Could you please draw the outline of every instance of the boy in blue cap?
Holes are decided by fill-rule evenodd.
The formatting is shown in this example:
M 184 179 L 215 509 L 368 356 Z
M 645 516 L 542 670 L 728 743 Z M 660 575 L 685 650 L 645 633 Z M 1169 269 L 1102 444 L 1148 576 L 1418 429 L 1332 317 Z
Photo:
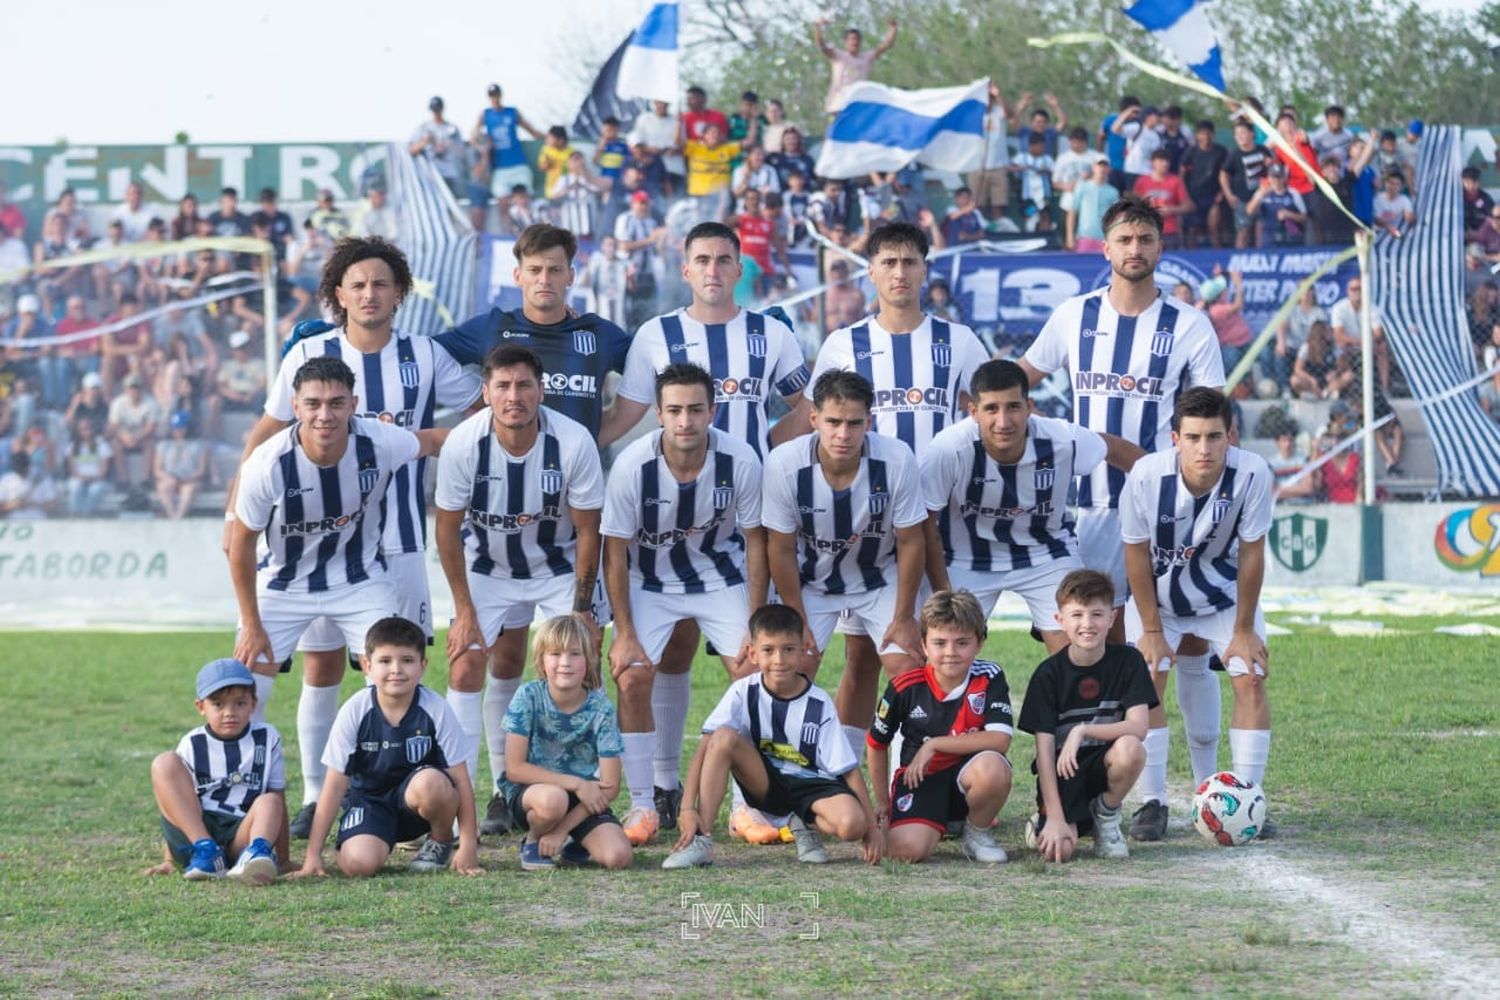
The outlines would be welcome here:
M 147 870 L 147 874 L 168 874 L 176 864 L 188 880 L 212 880 L 226 877 L 253 885 L 268 884 L 278 876 L 278 862 L 271 843 L 285 822 L 285 781 L 281 739 L 274 726 L 252 721 L 257 699 L 254 678 L 249 669 L 237 659 L 222 658 L 204 665 L 197 677 L 195 706 L 206 722 L 185 735 L 174 752 L 162 752 L 151 765 L 151 784 L 161 813 L 161 826 L 171 860 Z M 226 857 L 236 863 L 227 869 Z

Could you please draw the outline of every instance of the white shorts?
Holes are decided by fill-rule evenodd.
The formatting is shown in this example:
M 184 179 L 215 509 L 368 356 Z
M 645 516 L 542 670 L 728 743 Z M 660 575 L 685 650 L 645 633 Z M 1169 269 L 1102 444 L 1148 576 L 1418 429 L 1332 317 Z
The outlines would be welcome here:
M 1177 650 L 1185 636 L 1194 635 L 1208 643 L 1211 651 L 1222 659 L 1233 636 L 1236 609 L 1231 607 L 1214 613 L 1190 617 L 1176 617 L 1164 611 L 1160 613 L 1164 638 L 1170 649 Z M 1127 641 L 1133 645 L 1137 644 L 1144 630 L 1136 604 L 1132 598 L 1127 604 L 1124 617 Z M 1242 676 L 1249 673 L 1249 666 L 1239 658 L 1224 663 L 1226 672 L 1232 676 Z M 1254 621 L 1254 632 L 1264 644 L 1267 634 L 1261 609 L 1257 606 Z M 1256 673 L 1263 675 L 1265 670 L 1257 666 Z
M 346 586 L 319 593 L 295 593 L 258 589 L 257 602 L 262 624 L 271 644 L 273 662 L 280 664 L 292 655 L 300 636 L 316 621 L 325 621 L 337 632 L 339 647 L 347 646 L 351 654 L 363 653 L 365 636 L 371 626 L 381 619 L 398 613 L 398 601 L 395 589 L 387 577 L 380 576 L 352 586 Z
M 1026 602 L 1034 626 L 1040 631 L 1056 631 L 1061 628 L 1055 617 L 1057 613 L 1056 591 L 1063 578 L 1070 572 L 1084 568 L 1076 557 L 1069 557 L 1048 561 L 1033 567 L 995 572 L 979 571 L 959 566 L 949 566 L 948 571 L 950 583 L 954 588 L 968 590 L 977 598 L 987 618 L 991 615 L 1001 593 L 1005 591 L 1016 593 Z
M 745 583 L 722 590 L 695 594 L 663 594 L 632 588 L 630 594 L 632 618 L 638 640 L 652 664 L 659 662 L 677 622 L 684 620 L 696 621 L 703 633 L 722 656 L 734 657 L 738 654 L 747 633 L 749 613 L 748 589 Z
M 385 556 L 387 565 L 386 578 L 395 590 L 396 596 L 395 608 L 391 613 L 407 619 L 419 625 L 432 646 L 434 634 L 425 553 L 417 552 Z M 344 634 L 335 623 L 320 618 L 306 629 L 296 647 L 300 652 L 314 652 L 337 650 L 346 646 Z
M 478 617 L 478 622 L 486 644 L 492 644 L 504 630 L 524 629 L 530 626 L 539 611 L 544 619 L 571 613 L 577 581 L 573 574 L 541 579 L 517 579 L 468 573 L 468 584 Z
M 846 610 L 839 618 L 834 630 L 836 634 L 851 636 L 871 636 L 860 618 Z M 915 600 L 915 608 L 918 613 L 925 602 L 933 593 L 930 582 L 924 572 Z M 893 602 L 896 589 L 894 583 L 883 588 L 891 592 Z M 897 648 L 893 646 L 892 651 Z
M 1126 603 L 1128 589 L 1123 540 L 1121 539 L 1119 513 L 1117 509 L 1087 507 L 1078 509 L 1076 531 L 1079 544 L 1079 557 L 1084 567 L 1104 573 L 1111 578 L 1114 588 L 1114 607 L 1120 607 Z
M 512 188 L 518 184 L 525 185 L 529 192 L 533 183 L 533 177 L 530 167 L 524 163 L 511 166 L 492 169 L 490 186 L 491 194 L 497 199 L 510 197 Z
M 867 635 L 879 644 L 894 617 L 897 588 L 893 583 L 875 590 L 856 594 L 828 595 L 805 589 L 802 596 L 808 626 L 820 652 L 825 651 L 832 635 L 836 630 L 845 635 Z M 894 645 L 880 652 L 884 654 L 909 652 L 920 657 L 920 651 L 905 651 Z

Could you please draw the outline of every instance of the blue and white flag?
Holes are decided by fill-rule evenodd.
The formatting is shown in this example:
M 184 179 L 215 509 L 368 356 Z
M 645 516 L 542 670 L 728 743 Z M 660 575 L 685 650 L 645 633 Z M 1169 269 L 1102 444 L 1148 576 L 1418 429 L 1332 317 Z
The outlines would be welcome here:
M 834 178 L 856 177 L 874 171 L 899 171 L 914 160 L 937 169 L 958 172 L 977 169 L 983 161 L 985 142 L 983 124 L 987 106 L 988 80 L 981 79 L 965 86 L 907 91 L 864 80 L 851 85 L 844 92 L 846 102 L 831 125 L 821 149 L 816 168 L 818 176 Z
M 1225 89 L 1221 61 L 1221 52 L 1216 33 L 1205 12 L 1206 0 L 1140 0 L 1124 9 L 1125 14 L 1139 23 L 1179 58 L 1198 77 L 1221 92 Z
M 679 7 L 676 0 L 668 0 L 654 5 L 629 40 L 619 65 L 616 93 L 621 98 L 643 98 L 671 102 L 679 100 L 679 52 L 678 47 Z

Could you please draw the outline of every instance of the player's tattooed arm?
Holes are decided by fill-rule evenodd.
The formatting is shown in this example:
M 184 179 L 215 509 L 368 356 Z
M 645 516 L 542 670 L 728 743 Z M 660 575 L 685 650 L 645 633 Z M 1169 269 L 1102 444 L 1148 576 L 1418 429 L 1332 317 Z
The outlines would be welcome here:
M 575 613 L 592 612 L 598 577 L 601 549 L 600 527 L 602 515 L 601 509 L 585 510 L 570 507 L 570 517 L 574 524 L 577 535 L 575 554 L 575 574 L 576 582 L 573 609 Z

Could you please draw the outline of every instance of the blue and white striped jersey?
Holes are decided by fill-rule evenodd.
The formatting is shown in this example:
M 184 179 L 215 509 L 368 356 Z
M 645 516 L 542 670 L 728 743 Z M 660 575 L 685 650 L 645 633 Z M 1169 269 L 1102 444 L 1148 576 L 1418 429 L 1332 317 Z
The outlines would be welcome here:
M 940 430 L 962 417 L 960 394 L 967 393 L 974 370 L 990 356 L 970 327 L 927 317 L 919 327 L 907 334 L 889 334 L 872 318 L 831 333 L 821 347 L 813 370 L 812 385 L 828 370 L 855 370 L 875 386 L 872 430 L 903 441 L 917 455 Z
M 769 449 L 769 424 L 766 408 L 768 385 L 785 398 L 805 390 L 810 375 L 799 342 L 791 329 L 774 317 L 742 309 L 728 324 L 703 324 L 691 318 L 683 308 L 651 319 L 641 326 L 632 340 L 618 392 L 621 397 L 640 403 L 655 402 L 655 374 L 672 363 L 691 362 L 710 372 L 716 385 L 715 427 L 750 444 L 758 457 L 763 458 Z
M 464 544 L 468 569 L 475 574 L 518 579 L 549 578 L 573 574 L 576 533 L 570 510 L 598 510 L 604 505 L 604 479 L 595 441 L 581 424 L 545 407 L 539 409 L 540 432 L 531 450 L 524 456 L 513 456 L 501 445 L 493 430 L 493 413 L 487 406 L 452 430 L 440 452 L 435 503 L 442 510 L 467 512 Z
M 299 440 L 300 422 L 295 422 L 256 448 L 241 467 L 235 513 L 240 522 L 262 535 L 258 547 L 259 586 L 265 590 L 312 594 L 360 582 L 385 573 L 386 563 L 380 546 L 388 514 L 388 487 L 395 473 L 418 457 L 421 443 L 414 433 L 374 420 L 355 417 L 344 455 L 333 466 L 321 467 L 309 460 Z
M 1032 415 L 1028 417 L 1025 450 L 1017 464 L 1001 464 L 987 453 L 977 423 L 969 417 L 936 435 L 921 461 L 921 480 L 928 510 L 939 512 L 938 527 L 946 564 L 979 571 L 1003 571 L 1028 568 L 1077 554 L 1077 542 L 1067 497 L 1076 470 L 1094 468 L 1106 454 L 1105 442 L 1097 433 L 1064 421 Z
M 1221 479 L 1203 496 L 1192 497 L 1180 475 L 1176 448 L 1142 457 L 1130 471 L 1120 504 L 1121 535 L 1125 543 L 1149 542 L 1158 603 L 1163 613 L 1181 617 L 1209 614 L 1235 606 L 1237 599 L 1238 548 L 1240 541 L 1251 542 L 1263 537 L 1271 526 L 1273 507 L 1271 488 L 1274 479 L 1264 458 L 1231 445 Z
M 465 410 L 481 395 L 479 376 L 466 370 L 429 337 L 396 333 L 378 353 L 365 354 L 352 347 L 342 328 L 296 342 L 282 361 L 276 377 L 268 389 L 265 413 L 280 421 L 296 419 L 292 408 L 294 375 L 300 366 L 314 356 L 337 356 L 356 374 L 355 393 L 359 402 L 358 415 L 415 431 L 433 427 L 436 405 Z M 414 465 L 398 469 L 390 485 L 390 514 L 382 544 L 386 554 L 421 552 L 426 543 L 425 475 L 427 460 L 421 457 Z
M 705 736 L 727 726 L 748 738 L 771 766 L 788 776 L 838 778 L 858 767 L 858 761 L 843 729 L 832 698 L 821 688 L 808 681 L 805 690 L 793 698 L 778 698 L 766 689 L 760 674 L 756 673 L 734 681 L 702 725 Z
M 632 584 L 648 592 L 682 594 L 711 592 L 748 582 L 745 566 L 745 542 L 742 530 L 761 526 L 761 463 L 747 443 L 711 427 L 707 455 L 697 479 L 683 484 L 674 478 L 661 451 L 661 429 L 633 441 L 616 458 L 608 478 L 601 530 L 604 536 L 628 539 Z
M 916 461 L 909 448 L 893 438 L 869 432 L 865 438 L 859 470 L 848 488 L 835 491 L 827 482 L 818 459 L 818 435 L 808 434 L 777 446 L 767 459 L 764 478 L 762 520 L 767 529 L 797 536 L 799 576 L 804 587 L 825 595 L 861 594 L 895 583 L 896 529 L 921 524 L 926 519 Z
M 286 786 L 281 738 L 274 727 L 265 723 L 251 723 L 238 738 L 231 740 L 221 739 L 203 724 L 186 733 L 175 752 L 191 772 L 202 810 L 243 818 L 260 793 L 284 790 Z
M 339 708 L 321 762 L 348 777 L 350 789 L 374 796 L 394 791 L 408 775 L 423 765 L 445 769 L 466 762 L 466 739 L 459 721 L 443 697 L 420 683 L 406 712 L 398 724 L 392 725 L 382 712 L 374 686 L 366 686 L 352 696 Z
M 1221 354 L 1215 331 L 1204 313 L 1163 294 L 1140 316 L 1122 316 L 1109 303 L 1107 287 L 1064 301 L 1054 312 L 1025 355 L 1026 362 L 1045 374 L 1065 367 L 1070 375 L 1075 424 L 1121 437 L 1151 452 L 1171 447 L 1170 424 L 1174 401 L 1181 391 L 1193 386 L 1223 387 L 1225 381 Z M 1100 462 L 1092 468 L 1080 467 L 1077 501 L 1079 507 L 1117 507 L 1126 474 Z

